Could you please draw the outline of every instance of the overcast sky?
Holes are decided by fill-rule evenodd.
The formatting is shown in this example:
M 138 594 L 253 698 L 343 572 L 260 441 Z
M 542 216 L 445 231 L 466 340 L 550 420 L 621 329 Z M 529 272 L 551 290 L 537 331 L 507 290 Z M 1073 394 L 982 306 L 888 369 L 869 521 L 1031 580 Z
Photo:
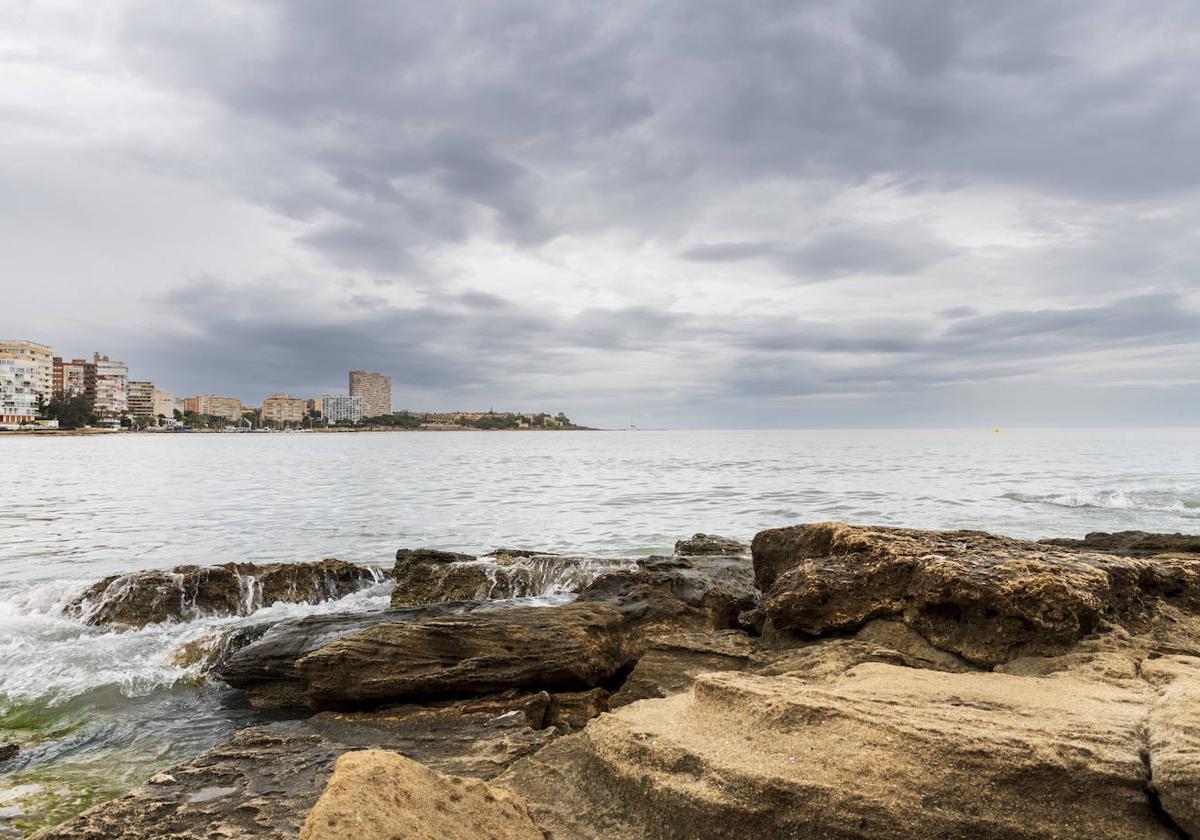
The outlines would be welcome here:
M 698 426 L 1196 425 L 1200 405 L 1200 7 L 1191 2 L 668 2 L 170 2 L 8 0 L 0 6 L 0 334 L 45 341 L 66 357 L 106 351 L 172 393 L 223 392 L 254 402 L 279 389 L 303 396 L 346 389 L 346 370 L 361 367 L 391 374 L 396 407 L 558 409 L 593 425 Z

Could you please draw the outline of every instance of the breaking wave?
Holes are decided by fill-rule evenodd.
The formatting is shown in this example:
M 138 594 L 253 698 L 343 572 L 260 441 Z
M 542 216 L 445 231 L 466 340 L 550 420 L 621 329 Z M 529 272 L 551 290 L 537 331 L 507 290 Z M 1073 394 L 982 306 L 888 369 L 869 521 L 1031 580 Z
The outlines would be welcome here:
M 1039 504 L 1062 508 L 1067 508 L 1173 514 L 1187 518 L 1200 518 L 1200 491 L 1190 493 L 1164 490 L 1105 490 L 1042 494 L 1006 493 L 1003 498 L 1026 504 Z

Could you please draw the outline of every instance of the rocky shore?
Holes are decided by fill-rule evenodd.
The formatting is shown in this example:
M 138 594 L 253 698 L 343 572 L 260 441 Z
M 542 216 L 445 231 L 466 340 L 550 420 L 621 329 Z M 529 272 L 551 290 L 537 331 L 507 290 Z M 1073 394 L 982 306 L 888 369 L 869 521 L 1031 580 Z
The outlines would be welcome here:
M 820 523 L 763 531 L 750 546 L 706 534 L 678 542 L 673 556 L 614 561 L 506 548 L 484 557 L 402 548 L 388 574 L 396 583 L 390 609 L 283 620 L 179 655 L 207 657 L 208 677 L 239 689 L 250 704 L 281 719 L 247 729 L 208 752 L 158 774 L 133 791 L 35 835 L 39 838 L 539 838 L 1172 838 L 1200 836 L 1200 538 L 1181 535 L 1090 534 L 1083 540 L 1020 541 L 973 531 L 941 532 Z M 102 580 L 73 606 L 80 618 L 121 628 L 180 619 L 197 611 L 240 615 L 274 599 L 333 598 L 378 579 L 380 571 L 325 561 L 276 567 L 190 567 Z

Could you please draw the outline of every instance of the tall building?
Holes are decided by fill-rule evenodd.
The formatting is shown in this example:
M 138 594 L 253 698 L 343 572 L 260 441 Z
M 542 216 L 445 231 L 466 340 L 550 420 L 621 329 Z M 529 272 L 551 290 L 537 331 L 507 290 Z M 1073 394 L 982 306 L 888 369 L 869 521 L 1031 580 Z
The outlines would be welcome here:
M 150 417 L 155 415 L 153 397 L 156 389 L 150 381 L 129 381 L 128 386 L 128 410 L 131 415 L 138 417 Z
M 263 400 L 262 407 L 262 422 L 290 422 L 299 423 L 303 421 L 307 409 L 306 400 L 298 398 L 294 398 L 285 393 L 277 393 Z
M 357 396 L 337 395 L 323 395 L 318 398 L 317 402 L 323 418 L 330 424 L 334 425 L 342 422 L 359 423 L 364 417 L 364 402 L 362 398 Z
M 18 355 L 7 353 L 0 353 L 0 427 L 13 427 L 32 422 L 37 418 L 37 378 L 38 374 L 36 362 L 26 355 Z
M 179 400 L 170 393 L 154 388 L 151 397 L 151 412 L 153 416 L 157 416 L 161 415 L 169 419 L 173 417 L 175 410 L 183 410 Z
M 240 421 L 243 410 L 243 406 L 241 401 L 235 398 L 210 394 L 201 394 L 194 397 L 188 397 L 183 400 L 183 411 L 191 411 L 197 414 L 218 417 L 234 422 Z
M 391 414 L 391 378 L 382 374 L 357 370 L 349 372 L 349 396 L 357 396 L 362 398 L 364 406 L 364 417 L 373 417 Z
M 89 363 L 84 359 L 76 359 L 69 361 L 65 361 L 60 357 L 53 357 L 52 364 L 52 393 L 62 392 L 69 396 L 81 395 L 85 393 L 86 368 Z
M 53 352 L 49 346 L 26 340 L 0 340 L 0 352 L 30 362 L 33 368 L 34 384 L 36 394 L 48 402 L 54 393 L 53 380 Z
M 95 411 L 100 417 L 109 419 L 121 416 L 128 411 L 128 369 L 125 363 L 108 359 L 108 355 L 102 356 L 98 353 L 94 353 L 92 362 L 85 364 L 85 393 L 92 403 Z

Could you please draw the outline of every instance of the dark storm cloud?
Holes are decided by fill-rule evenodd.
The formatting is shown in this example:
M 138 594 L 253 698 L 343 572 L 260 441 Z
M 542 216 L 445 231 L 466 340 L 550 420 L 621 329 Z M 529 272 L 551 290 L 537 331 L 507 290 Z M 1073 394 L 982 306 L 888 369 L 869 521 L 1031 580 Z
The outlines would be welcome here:
M 1175 192 L 1200 185 L 1200 111 L 1193 79 L 1200 59 L 1184 51 L 1152 52 L 1162 27 L 1196 25 L 1198 12 L 1186 5 L 1090 3 L 762 3 L 747 7 L 716 1 L 587 5 L 266 2 L 242 11 L 146 6 L 126 21 L 126 39 L 142 70 L 221 105 L 233 132 L 246 132 L 283 149 L 286 166 L 267 185 L 259 178 L 240 179 L 241 188 L 273 206 L 333 217 L 301 240 L 339 264 L 404 274 L 422 250 L 482 232 L 531 248 L 564 232 L 623 226 L 651 237 L 666 219 L 678 224 L 729 187 L 754 180 L 829 177 L 854 181 L 881 174 L 917 190 L 953 183 L 1018 183 L 1075 197 L 1121 200 Z M 773 257 L 782 272 L 838 277 L 864 269 L 906 274 L 936 260 L 936 246 L 914 248 L 848 229 Z M 1123 33 L 1147 41 L 1118 66 L 1100 49 Z M 324 173 L 318 188 L 302 179 L 279 183 L 289 173 Z M 239 179 L 238 160 L 229 159 L 230 178 Z

